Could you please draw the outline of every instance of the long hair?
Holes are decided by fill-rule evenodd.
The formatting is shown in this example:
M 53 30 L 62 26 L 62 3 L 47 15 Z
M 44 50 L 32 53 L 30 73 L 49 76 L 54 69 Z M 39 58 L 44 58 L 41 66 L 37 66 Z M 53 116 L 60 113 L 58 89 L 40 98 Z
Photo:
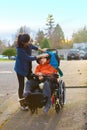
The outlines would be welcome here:
M 19 34 L 17 42 L 17 47 L 22 48 L 24 47 L 24 44 L 30 41 L 30 35 L 28 34 Z

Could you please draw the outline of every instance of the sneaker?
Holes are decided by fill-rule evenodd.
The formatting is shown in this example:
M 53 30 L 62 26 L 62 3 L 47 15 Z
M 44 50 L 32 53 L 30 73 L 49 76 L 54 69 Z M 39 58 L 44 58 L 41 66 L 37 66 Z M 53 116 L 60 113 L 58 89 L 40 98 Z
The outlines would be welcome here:
M 49 105 L 47 106 L 45 106 L 43 110 L 44 113 L 47 114 L 51 106 Z
M 28 111 L 29 110 L 28 106 L 21 106 L 21 110 L 24 111 Z
M 25 98 L 20 98 L 18 101 L 20 102 L 25 100 Z
M 21 98 L 20 100 L 19 98 L 20 105 L 23 106 L 25 102 L 25 98 Z

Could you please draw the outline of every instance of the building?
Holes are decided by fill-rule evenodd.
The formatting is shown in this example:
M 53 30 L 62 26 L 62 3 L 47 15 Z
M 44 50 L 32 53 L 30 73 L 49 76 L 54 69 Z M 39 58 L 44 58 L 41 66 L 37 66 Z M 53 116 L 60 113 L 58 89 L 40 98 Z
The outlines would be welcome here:
M 74 43 L 73 46 L 74 49 L 86 49 L 87 47 L 87 43 Z

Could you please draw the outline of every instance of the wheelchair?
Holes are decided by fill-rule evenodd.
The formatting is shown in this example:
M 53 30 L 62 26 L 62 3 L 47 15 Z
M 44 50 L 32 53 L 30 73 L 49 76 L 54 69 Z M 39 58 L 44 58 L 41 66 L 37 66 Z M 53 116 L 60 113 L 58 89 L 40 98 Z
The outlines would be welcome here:
M 51 93 L 52 107 L 54 107 L 57 114 L 61 109 L 62 109 L 65 103 L 66 97 L 66 91 L 65 84 L 63 80 L 59 79 L 59 80 L 58 84 L 57 82 L 54 83 L 54 79 L 56 81 L 56 79 L 58 76 L 57 74 L 54 78 L 50 76 L 45 75 L 47 76 L 43 76 L 46 78 L 51 81 Z M 48 98 L 47 97 L 43 95 L 42 90 L 38 85 L 38 88 L 34 89 L 34 91 L 25 98 L 25 105 L 26 103 L 29 108 L 32 114 L 36 112 L 36 113 L 38 112 L 38 108 L 41 108 L 45 106 L 47 102 Z M 37 80 L 37 77 L 34 73 L 33 75 L 33 79 Z
M 54 82 L 54 80 L 56 81 L 59 76 L 61 77 L 62 75 L 63 77 L 63 74 L 60 68 L 59 69 L 60 61 L 58 54 L 58 51 L 55 49 L 50 49 L 45 53 L 49 54 L 50 58 L 50 63 L 54 68 L 58 70 L 59 74 L 59 75 L 55 74 L 57 75 L 51 75 L 53 76 L 48 75 L 44 75 L 45 80 L 46 78 L 50 80 L 51 82 L 51 87 L 50 85 L 51 91 L 51 95 L 52 105 L 55 109 L 56 113 L 58 113 L 63 107 L 65 103 L 66 99 L 66 91 L 65 82 L 61 79 L 59 78 L 59 81 L 57 82 Z M 37 112 L 39 107 L 40 108 L 41 108 L 45 106 L 47 102 L 48 98 L 43 96 L 42 90 L 38 87 L 32 92 L 34 93 L 29 94 L 27 98 L 26 97 L 25 101 L 31 111 L 31 113 L 34 113 L 35 111 Z M 33 79 L 37 80 L 37 77 L 34 73 L 32 76 Z M 38 61 L 37 62 L 38 64 Z

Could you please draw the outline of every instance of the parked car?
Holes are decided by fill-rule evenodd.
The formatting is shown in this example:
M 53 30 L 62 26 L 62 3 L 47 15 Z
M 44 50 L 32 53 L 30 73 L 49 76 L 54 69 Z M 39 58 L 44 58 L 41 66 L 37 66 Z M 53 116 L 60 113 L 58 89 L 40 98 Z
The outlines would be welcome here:
M 79 50 L 75 49 L 77 50 L 73 49 L 69 51 L 67 55 L 67 60 L 79 60 L 80 58 Z
M 0 55 L 0 59 L 8 59 L 8 56 Z
M 84 50 L 80 50 L 79 52 L 80 56 L 80 59 L 84 59 L 84 57 L 86 53 Z
M 64 60 L 64 55 L 59 55 L 60 60 Z
M 86 52 L 83 58 L 85 60 L 87 60 L 87 54 Z
M 12 56 L 11 55 L 10 60 L 16 60 L 16 56 Z

